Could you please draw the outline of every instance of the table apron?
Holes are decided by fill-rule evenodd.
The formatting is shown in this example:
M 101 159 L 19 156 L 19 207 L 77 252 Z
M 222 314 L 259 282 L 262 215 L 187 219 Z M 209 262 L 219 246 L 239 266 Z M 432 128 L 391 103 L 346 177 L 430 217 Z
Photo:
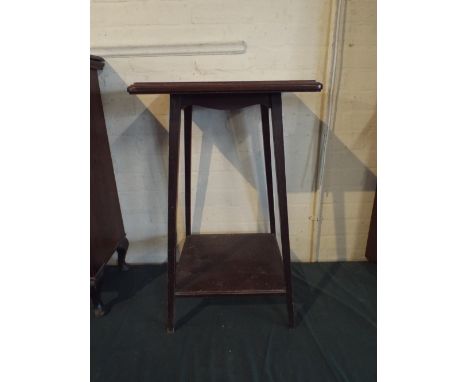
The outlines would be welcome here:
M 271 108 L 271 95 L 276 93 L 242 93 L 236 94 L 216 93 L 214 94 L 177 94 L 171 95 L 171 97 L 176 96 L 181 98 L 181 107 L 184 108 L 192 106 L 199 106 L 212 109 L 224 110 L 244 108 L 255 105 L 261 105 Z

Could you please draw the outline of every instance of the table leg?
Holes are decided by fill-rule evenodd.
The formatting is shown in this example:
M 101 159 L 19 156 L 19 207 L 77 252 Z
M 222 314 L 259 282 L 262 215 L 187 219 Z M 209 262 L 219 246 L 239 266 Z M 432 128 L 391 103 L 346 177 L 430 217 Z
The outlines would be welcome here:
M 129 241 L 125 236 L 119 243 L 117 248 L 118 258 L 118 266 L 121 271 L 125 271 L 129 270 L 129 266 L 126 262 L 126 256 L 129 245 Z
M 270 232 L 275 235 L 276 232 L 275 226 L 274 203 L 273 190 L 272 175 L 271 156 L 270 137 L 269 114 L 269 107 L 262 105 L 261 106 L 262 130 L 265 162 L 266 176 L 267 189 L 268 201 L 269 213 L 270 225 Z
M 106 311 L 101 299 L 101 283 L 99 279 L 91 279 L 90 292 L 91 300 L 93 305 L 94 313 L 95 317 L 99 318 L 105 315 Z
M 192 128 L 192 106 L 187 106 L 184 110 L 184 145 L 185 175 L 185 214 L 186 232 L 186 236 L 191 235 L 191 150 Z
M 179 153 L 180 135 L 181 101 L 180 96 L 176 95 L 171 95 L 170 102 L 169 140 L 169 155 L 168 188 L 168 304 L 167 331 L 171 334 L 174 330 L 175 275 L 176 269 L 177 225 L 176 227 L 177 209 L 178 181 Z
M 282 108 L 281 93 L 271 95 L 271 105 L 273 138 L 277 183 L 278 203 L 280 219 L 280 225 L 282 249 L 282 254 L 284 269 L 286 287 L 287 307 L 288 309 L 289 323 L 290 328 L 294 326 L 294 311 L 292 297 L 290 257 L 289 228 L 288 220 L 286 183 L 285 170 L 284 143 L 282 117 Z

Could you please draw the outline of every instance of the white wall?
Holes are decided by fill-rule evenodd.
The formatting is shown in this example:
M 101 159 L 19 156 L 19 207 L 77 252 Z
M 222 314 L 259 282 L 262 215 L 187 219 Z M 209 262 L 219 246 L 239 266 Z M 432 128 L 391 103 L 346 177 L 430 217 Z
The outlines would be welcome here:
M 323 202 L 323 224 L 318 219 L 316 183 L 320 129 L 326 114 L 334 9 L 333 2 L 322 0 L 285 0 L 235 1 L 194 0 L 102 1 L 94 0 L 91 5 L 91 47 L 93 53 L 125 54 L 129 47 L 159 54 L 151 57 L 106 57 L 107 64 L 99 77 L 124 223 L 130 241 L 129 262 L 161 262 L 166 260 L 168 96 L 129 96 L 125 88 L 135 81 L 256 80 L 315 79 L 324 83 L 325 91 L 320 94 L 285 94 L 283 99 L 288 200 L 292 258 L 301 261 L 363 258 L 362 237 L 368 226 L 374 179 L 369 175 L 375 167 L 375 122 L 370 128 L 366 127 L 375 110 L 375 59 L 367 57 L 375 54 L 375 17 L 375 1 L 351 1 L 348 9 L 350 24 L 346 30 L 344 69 L 336 129 L 331 135 Z M 192 174 L 193 232 L 239 232 L 268 231 L 268 219 L 260 125 L 259 107 L 224 112 L 195 108 L 194 115 Z M 179 239 L 184 239 L 183 177 L 180 178 Z M 211 48 L 220 55 L 193 55 L 199 43 L 217 43 Z M 234 46 L 242 46 L 246 45 L 245 54 L 228 54 Z M 178 54 L 192 51 L 192 55 L 171 55 L 175 48 Z M 349 91 L 357 85 L 358 92 Z
M 368 230 L 376 186 L 377 167 L 376 158 L 376 100 L 376 0 L 355 0 L 346 2 L 343 53 L 341 64 L 339 93 L 336 111 L 336 119 L 328 146 L 324 185 L 324 195 L 322 203 L 323 213 L 322 219 L 315 229 L 316 236 L 320 237 L 313 259 L 321 261 L 346 260 L 360 260 L 364 259 Z

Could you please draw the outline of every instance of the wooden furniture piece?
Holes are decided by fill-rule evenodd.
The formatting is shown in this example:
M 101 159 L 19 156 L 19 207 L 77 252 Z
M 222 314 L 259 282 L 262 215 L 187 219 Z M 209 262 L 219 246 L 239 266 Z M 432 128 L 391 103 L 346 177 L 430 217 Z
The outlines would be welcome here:
M 90 170 L 91 176 L 90 189 L 91 193 L 90 252 L 91 298 L 93 303 L 95 316 L 99 317 L 106 313 L 100 297 L 100 280 L 104 267 L 114 252 L 118 251 L 118 264 L 120 269 L 126 270 L 125 256 L 129 245 L 124 229 L 114 174 L 99 86 L 97 70 L 103 69 L 104 61 L 101 57 L 91 55 L 90 86 L 90 123 L 91 161 Z
M 377 190 L 376 190 L 372 212 L 366 248 L 366 253 L 365 255 L 368 261 L 371 262 L 377 263 Z
M 170 94 L 169 149 L 168 228 L 168 295 L 167 328 L 168 332 L 174 332 L 174 311 L 175 297 L 226 295 L 284 295 L 286 299 L 290 327 L 294 327 L 294 315 L 291 284 L 290 255 L 283 134 L 281 92 L 320 92 L 323 85 L 315 81 L 252 81 L 250 82 L 215 82 L 135 83 L 127 88 L 129 94 Z M 260 105 L 263 135 L 270 224 L 270 233 L 236 234 L 217 234 L 211 235 L 191 233 L 191 142 L 192 112 L 193 105 L 217 109 L 234 109 L 247 107 L 253 105 Z M 178 186 L 179 145 L 181 113 L 184 109 L 185 186 L 186 238 L 178 264 L 176 264 L 176 248 L 177 244 L 176 217 Z M 276 237 L 271 158 L 269 116 L 271 110 L 280 227 L 282 251 L 280 251 Z

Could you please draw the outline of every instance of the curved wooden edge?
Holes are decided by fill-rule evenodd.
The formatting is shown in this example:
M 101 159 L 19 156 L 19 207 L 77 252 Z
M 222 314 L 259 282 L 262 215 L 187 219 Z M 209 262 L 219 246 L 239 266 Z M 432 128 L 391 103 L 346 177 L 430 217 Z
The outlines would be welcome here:
M 100 56 L 90 55 L 90 65 L 91 69 L 98 70 L 102 69 L 103 68 L 105 64 L 105 60 L 101 57 Z
M 216 93 L 259 93 L 282 92 L 320 92 L 324 86 L 321 83 L 314 80 L 297 80 L 293 81 L 240 81 L 218 82 L 143 82 L 131 84 L 126 90 L 131 94 L 193 94 Z

